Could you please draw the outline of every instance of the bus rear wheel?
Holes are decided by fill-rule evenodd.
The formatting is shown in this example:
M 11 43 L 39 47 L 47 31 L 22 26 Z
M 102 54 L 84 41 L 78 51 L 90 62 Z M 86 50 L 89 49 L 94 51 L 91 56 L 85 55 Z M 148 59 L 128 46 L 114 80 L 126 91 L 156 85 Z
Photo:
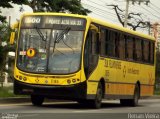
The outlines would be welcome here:
M 138 85 L 136 85 L 135 88 L 134 95 L 133 99 L 130 100 L 130 105 L 133 106 L 137 106 L 138 105 L 138 101 L 140 97 L 140 89 Z
M 35 95 L 31 95 L 31 101 L 33 105 L 37 106 L 41 106 L 44 101 L 44 97 L 43 96 Z
M 121 105 L 128 106 L 133 106 L 133 107 L 138 105 L 138 101 L 140 97 L 140 89 L 138 85 L 136 85 L 135 88 L 134 92 L 133 99 L 120 99 L 120 101 Z

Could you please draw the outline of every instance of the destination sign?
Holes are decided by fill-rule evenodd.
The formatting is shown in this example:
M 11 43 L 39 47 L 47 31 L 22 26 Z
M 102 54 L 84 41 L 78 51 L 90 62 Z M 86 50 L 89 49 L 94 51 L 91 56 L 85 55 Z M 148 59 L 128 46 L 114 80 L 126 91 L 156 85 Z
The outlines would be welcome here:
M 73 17 L 57 16 L 25 16 L 22 20 L 22 22 L 21 27 L 34 28 L 32 27 L 45 28 L 53 28 L 53 26 L 57 25 L 78 27 L 82 29 L 83 28 L 85 27 L 86 21 L 85 19 Z
M 67 18 L 62 18 L 64 19 L 58 18 L 50 18 L 46 20 L 46 24 L 56 24 L 67 25 L 71 25 L 82 26 L 84 21 L 81 19 Z
M 24 19 L 24 23 L 27 24 L 39 24 L 41 22 L 41 18 L 39 17 L 27 17 Z

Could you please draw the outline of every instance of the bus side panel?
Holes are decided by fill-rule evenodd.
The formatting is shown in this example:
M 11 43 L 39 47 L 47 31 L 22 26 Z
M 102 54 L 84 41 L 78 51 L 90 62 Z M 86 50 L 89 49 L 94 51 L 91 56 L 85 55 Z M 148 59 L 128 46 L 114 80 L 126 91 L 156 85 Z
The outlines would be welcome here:
M 89 78 L 87 84 L 87 94 L 90 95 L 95 95 L 97 90 L 98 82 L 103 78 L 105 82 L 105 97 L 108 98 L 117 98 L 122 99 L 133 98 L 136 82 L 140 84 L 140 96 L 151 96 L 153 93 L 154 86 L 153 85 L 155 80 L 154 73 L 155 73 L 154 66 L 150 65 L 135 63 L 127 61 L 124 61 L 107 58 L 100 58 L 98 64 L 96 68 L 92 73 Z M 148 72 L 147 74 L 145 73 Z
M 155 67 L 152 65 L 145 65 L 141 64 L 141 81 L 140 79 L 141 85 L 141 94 L 142 98 L 144 96 L 152 96 L 154 91 L 155 76 Z

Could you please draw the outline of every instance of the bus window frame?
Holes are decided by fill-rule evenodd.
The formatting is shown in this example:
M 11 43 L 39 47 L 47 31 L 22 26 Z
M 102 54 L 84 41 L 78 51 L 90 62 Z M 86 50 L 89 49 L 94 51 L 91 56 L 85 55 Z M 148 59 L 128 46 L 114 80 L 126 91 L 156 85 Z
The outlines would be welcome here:
M 143 61 L 141 56 L 141 60 L 139 60 L 139 61 L 135 59 L 136 43 L 135 45 L 136 39 L 137 39 L 141 40 L 141 44 L 143 43 L 142 42 L 143 40 L 147 40 L 150 44 L 151 43 L 155 44 L 155 41 L 145 38 L 141 37 L 136 35 L 135 37 L 134 34 L 129 33 L 122 31 L 112 28 L 111 28 L 107 26 L 97 25 L 99 24 L 93 23 L 95 26 L 99 27 L 100 31 L 102 30 L 100 29 L 107 30 L 105 29 L 110 30 L 116 32 L 120 34 L 120 39 L 123 39 L 123 35 L 127 35 L 131 37 L 133 41 L 133 59 L 131 60 L 127 59 L 125 55 L 126 54 L 126 50 L 124 47 L 124 56 L 122 57 L 119 56 L 118 58 L 115 54 L 115 56 L 110 56 L 106 55 L 106 51 L 105 50 L 105 55 L 103 54 L 101 54 L 101 49 L 99 49 L 100 53 L 99 52 L 100 56 L 101 57 L 114 59 L 121 60 L 131 62 L 143 64 L 150 65 L 154 65 L 155 63 L 155 52 L 153 52 L 153 62 L 149 61 L 151 62 L 145 62 Z M 154 48 L 153 46 L 153 51 L 155 50 L 155 46 L 153 44 Z M 141 45 L 141 54 L 142 55 L 142 45 Z M 103 43 L 102 42 L 100 38 L 100 42 L 99 44 Z M 105 37 L 106 39 L 106 34 Z M 104 43 L 106 43 L 105 41 Z M 124 46 L 125 48 L 125 45 Z

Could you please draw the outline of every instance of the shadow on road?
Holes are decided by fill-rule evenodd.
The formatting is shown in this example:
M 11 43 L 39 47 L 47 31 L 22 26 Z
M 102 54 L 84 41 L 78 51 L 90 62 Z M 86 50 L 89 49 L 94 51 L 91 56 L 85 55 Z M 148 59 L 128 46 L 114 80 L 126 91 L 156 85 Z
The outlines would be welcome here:
M 47 103 L 42 105 L 41 107 L 51 108 L 55 108 L 58 109 L 56 108 L 61 109 L 87 109 L 85 110 L 89 109 L 93 109 L 93 108 L 87 105 L 80 104 L 76 102 L 70 102 L 56 103 L 53 102 L 53 104 L 51 103 L 47 104 Z M 106 103 L 102 103 L 101 109 L 108 109 L 113 108 L 111 109 L 115 108 L 119 109 L 117 108 L 123 108 L 121 107 L 125 108 L 129 108 L 126 106 L 124 106 L 119 103 L 108 103 L 104 102 Z M 138 105 L 138 107 L 143 107 L 143 105 Z

